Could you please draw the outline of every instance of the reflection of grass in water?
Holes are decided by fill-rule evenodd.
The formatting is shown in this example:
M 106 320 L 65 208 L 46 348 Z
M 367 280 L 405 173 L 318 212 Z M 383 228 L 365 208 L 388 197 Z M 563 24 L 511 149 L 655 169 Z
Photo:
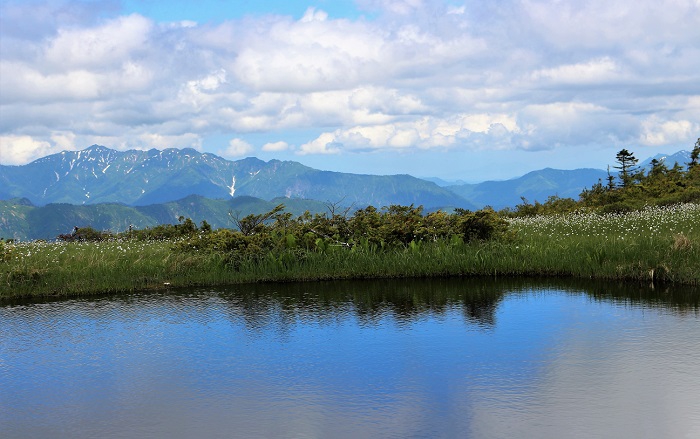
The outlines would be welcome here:
M 284 321 L 316 321 L 332 324 L 338 317 L 348 313 L 356 315 L 359 321 L 368 325 L 380 324 L 388 316 L 398 323 L 409 324 L 429 315 L 440 316 L 460 308 L 467 321 L 486 329 L 495 326 L 498 307 L 508 296 L 544 292 L 558 291 L 574 295 L 587 294 L 595 300 L 625 306 L 662 308 L 675 313 L 697 315 L 700 309 L 700 296 L 695 288 L 688 286 L 653 287 L 636 283 L 567 278 L 478 278 L 400 279 L 338 281 L 303 283 L 290 283 L 252 284 L 226 287 L 221 290 L 219 297 L 231 303 L 233 309 L 243 310 L 250 324 L 261 326 L 273 319 L 269 314 L 279 313 Z
M 515 240 L 467 243 L 456 240 L 449 242 L 428 242 L 390 249 L 357 246 L 352 249 L 330 246 L 322 251 L 304 251 L 302 257 L 299 248 L 253 260 L 242 260 L 235 270 L 227 266 L 225 255 L 213 252 L 175 252 L 171 242 L 116 241 L 92 243 L 24 243 L 3 245 L 4 261 L 0 262 L 0 297 L 56 295 L 76 295 L 202 285 L 216 285 L 270 281 L 290 281 L 377 278 L 458 276 L 561 276 L 572 277 L 700 284 L 700 205 L 683 205 L 665 208 L 657 208 L 621 215 L 580 214 L 536 217 L 511 220 L 511 226 L 517 233 Z

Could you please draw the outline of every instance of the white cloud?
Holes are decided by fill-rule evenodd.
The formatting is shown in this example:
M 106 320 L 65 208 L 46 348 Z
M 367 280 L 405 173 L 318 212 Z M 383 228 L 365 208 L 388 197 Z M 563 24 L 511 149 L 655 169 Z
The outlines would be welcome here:
M 202 142 L 200 136 L 194 133 L 186 133 L 178 135 L 165 135 L 157 133 L 145 133 L 137 136 L 137 140 L 133 144 L 141 146 L 143 149 L 152 148 L 162 149 L 169 148 L 188 148 L 201 149 L 201 144 Z
M 56 148 L 62 150 L 73 150 L 77 149 L 75 141 L 76 141 L 76 135 L 72 132 L 54 132 L 50 137 Z
M 152 25 L 151 21 L 139 15 L 134 14 L 129 16 L 116 18 L 96 27 L 59 29 L 57 36 L 51 40 L 46 49 L 45 60 L 52 64 L 56 69 L 61 70 L 67 66 L 73 68 L 78 67 L 103 69 L 107 66 L 119 66 L 135 52 L 143 48 L 148 40 Z
M 316 11 L 310 19 L 308 11 L 302 20 L 293 22 L 282 20 L 275 22 L 268 27 L 249 34 L 239 43 L 240 51 L 233 64 L 233 71 L 240 82 L 259 91 L 296 91 L 303 92 L 346 88 L 374 79 L 380 72 L 383 57 L 382 50 L 385 46 L 384 31 L 367 23 L 342 20 L 327 20 Z
M 585 84 L 615 81 L 621 79 L 620 68 L 615 61 L 608 57 L 602 58 L 581 63 L 563 65 L 551 68 L 534 71 L 531 77 L 535 80 L 539 80 L 551 83 L 578 84 Z
M 228 146 L 226 149 L 218 151 L 218 154 L 226 158 L 235 158 L 247 155 L 252 153 L 255 149 L 249 143 L 239 138 L 235 138 L 230 141 Z
M 396 89 L 389 89 L 381 87 L 361 87 L 353 90 L 348 100 L 348 104 L 352 109 L 365 111 L 369 113 L 398 114 L 420 114 L 426 111 L 427 107 L 422 103 L 420 98 L 413 93 L 405 94 Z
M 336 154 L 340 152 L 339 146 L 336 139 L 337 135 L 332 133 L 324 133 L 310 142 L 301 145 L 299 152 L 301 154 Z
M 662 120 L 657 117 L 652 116 L 642 122 L 642 132 L 639 140 L 643 145 L 652 146 L 657 146 L 671 144 L 678 144 L 685 143 L 692 146 L 694 140 L 700 136 L 700 120 L 691 121 L 687 120 Z
M 485 137 L 490 139 L 494 147 L 502 146 L 507 134 L 518 134 L 520 130 L 513 117 L 505 114 L 460 114 L 444 119 L 425 117 L 415 120 L 389 124 L 369 126 L 360 126 L 323 133 L 313 141 L 302 145 L 299 154 L 326 153 L 337 153 L 343 150 L 358 150 L 363 151 L 389 149 L 438 149 L 454 147 L 475 148 L 483 147 Z
M 684 43 L 700 37 L 700 30 L 697 25 L 700 19 L 700 6 L 696 0 L 650 0 L 628 1 L 586 0 L 580 1 L 568 0 L 553 2 L 546 0 L 522 0 L 517 2 L 524 22 L 530 29 L 548 42 L 558 47 L 566 47 L 573 49 L 582 47 L 591 48 L 647 47 L 662 43 L 671 44 Z
M 263 145 L 262 150 L 268 152 L 278 152 L 285 151 L 289 149 L 290 149 L 290 145 L 286 142 L 282 141 L 267 143 Z
M 322 10 L 310 8 L 300 20 L 278 15 L 254 16 L 212 24 L 187 22 L 160 24 L 140 15 L 117 16 L 106 2 L 81 3 L 68 9 L 64 0 L 38 0 L 30 5 L 10 0 L 0 19 L 0 136 L 22 146 L 12 160 L 36 158 L 48 150 L 101 143 L 118 149 L 178 146 L 214 148 L 208 139 L 263 132 L 283 140 L 263 146 L 265 152 L 341 155 L 348 151 L 478 149 L 549 149 L 612 145 L 619 147 L 680 145 L 697 136 L 700 113 L 700 4 L 695 0 L 622 0 L 612 3 L 602 0 L 505 0 L 501 2 L 450 2 L 415 0 L 362 0 L 358 3 L 372 18 L 347 19 L 330 16 Z M 255 153 L 242 139 L 224 149 L 233 156 Z M 291 147 L 286 136 L 290 130 L 317 133 Z M 33 29 L 15 24 L 24 16 Z
M 76 70 L 46 75 L 22 63 L 8 62 L 0 62 L 0 86 L 3 90 L 2 103 L 7 103 L 21 101 L 33 101 L 39 103 L 48 101 L 65 100 L 89 100 L 99 98 L 101 90 L 105 88 L 104 76 L 87 70 Z
M 51 154 L 57 151 L 53 148 L 49 142 L 34 139 L 29 136 L 0 136 L 0 164 L 11 165 L 17 165 L 24 164 L 36 158 Z
M 426 2 L 423 0 L 359 0 L 358 2 L 366 8 L 372 10 L 381 10 L 387 13 L 404 15 L 409 14 L 421 9 Z
M 217 91 L 226 81 L 226 70 L 219 69 L 198 79 L 187 81 L 181 88 L 178 95 L 178 99 L 184 104 L 190 105 L 196 111 L 207 105 L 214 103 L 220 96 Z
M 519 112 L 517 121 L 524 131 L 524 135 L 519 137 L 519 141 L 526 142 L 521 145 L 526 149 L 531 150 L 552 149 L 574 145 L 584 147 L 592 145 L 618 145 L 635 141 L 636 132 L 639 128 L 633 117 L 623 114 L 593 103 L 583 102 L 556 102 L 552 103 L 528 105 Z

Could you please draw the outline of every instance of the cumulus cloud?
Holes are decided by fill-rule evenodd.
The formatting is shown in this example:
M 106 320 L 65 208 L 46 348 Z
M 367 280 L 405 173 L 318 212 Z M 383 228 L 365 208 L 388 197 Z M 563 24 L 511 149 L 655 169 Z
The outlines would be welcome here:
M 15 165 L 24 164 L 38 157 L 41 157 L 58 151 L 48 142 L 34 139 L 30 136 L 17 136 L 11 135 L 9 136 L 0 136 L 0 163 L 4 164 Z
M 70 132 L 56 132 L 51 134 L 51 140 L 54 144 L 56 149 L 65 150 L 73 150 L 77 148 L 75 143 L 76 137 L 74 133 Z
M 513 117 L 505 114 L 460 114 L 445 119 L 430 117 L 426 117 L 416 120 L 381 125 L 361 126 L 324 133 L 312 141 L 301 145 L 299 154 L 312 154 L 316 153 L 331 154 L 352 150 L 357 151 L 383 149 L 400 150 L 410 148 L 422 149 L 464 147 L 478 149 L 484 147 L 488 138 L 492 147 L 511 147 L 503 141 L 512 134 L 518 134 L 520 130 Z
M 216 100 L 220 98 L 217 92 L 221 85 L 226 83 L 226 70 L 219 69 L 197 79 L 190 80 L 181 86 L 178 96 L 179 101 L 183 104 L 190 106 L 193 110 L 198 111 L 206 106 L 214 104 Z
M 218 154 L 226 158 L 239 158 L 247 155 L 253 152 L 254 148 L 247 142 L 243 140 L 238 138 L 233 138 L 229 143 L 228 148 L 218 151 Z
M 317 138 L 307 143 L 303 144 L 300 148 L 300 154 L 336 154 L 340 152 L 340 148 L 343 144 L 338 143 L 337 138 L 343 135 L 343 132 L 339 130 L 335 133 L 323 133 Z
M 286 92 L 290 91 L 307 92 L 345 88 L 376 79 L 382 63 L 383 49 L 386 43 L 385 32 L 369 23 L 344 20 L 328 20 L 326 14 L 310 9 L 300 21 L 279 20 L 264 28 L 246 35 L 237 57 L 232 63 L 232 69 L 240 82 L 258 91 Z
M 134 14 L 129 16 L 116 18 L 96 27 L 82 28 L 64 28 L 58 29 L 58 34 L 52 38 L 45 49 L 44 59 L 56 69 L 61 69 L 67 66 L 71 68 L 103 68 L 113 66 L 119 66 L 135 52 L 145 45 L 149 38 L 149 34 L 152 28 L 152 22 L 144 17 Z
M 691 121 L 687 120 L 662 120 L 655 116 L 651 116 L 642 122 L 642 133 L 640 137 L 640 142 L 645 145 L 654 146 L 665 145 L 671 143 L 677 143 L 691 139 L 695 136 L 700 138 L 700 120 Z
M 603 142 L 612 139 L 606 138 L 615 132 L 615 125 L 623 127 L 625 123 L 619 117 L 607 108 L 590 103 L 574 102 L 557 102 L 546 104 L 535 104 L 525 107 L 519 114 L 518 122 L 523 126 L 528 143 L 524 146 L 528 149 L 549 149 L 566 145 L 578 144 L 582 145 Z
M 290 149 L 290 145 L 286 142 L 282 141 L 277 141 L 279 142 L 273 142 L 267 143 L 263 145 L 262 150 L 268 152 L 278 152 L 285 151 L 289 149 Z
M 188 148 L 201 149 L 201 144 L 202 142 L 200 136 L 194 133 L 185 133 L 177 135 L 165 135 L 158 133 L 146 133 L 138 135 L 136 146 L 140 146 L 142 149 L 153 148 L 161 149 L 172 148 Z
M 532 75 L 534 80 L 552 84 L 582 85 L 586 84 L 605 83 L 613 82 L 622 79 L 620 68 L 615 61 L 608 57 L 603 58 L 580 63 L 563 65 L 535 71 Z
M 655 147 L 692 145 L 698 135 L 700 120 L 700 4 L 695 0 L 623 0 L 612 3 L 602 0 L 505 0 L 501 2 L 457 2 L 417 0 L 359 0 L 355 4 L 370 16 L 352 19 L 331 16 L 319 8 L 309 8 L 300 19 L 278 15 L 262 15 L 200 24 L 190 21 L 160 23 L 139 14 L 119 14 L 115 3 L 53 0 L 27 2 L 3 0 L 0 21 L 0 135 L 4 141 L 0 163 L 27 161 L 57 149 L 80 148 L 99 142 L 118 149 L 181 146 L 220 151 L 232 158 L 254 153 L 245 135 L 265 132 L 283 140 L 262 146 L 264 152 L 337 155 L 382 150 L 556 149 L 599 145 L 631 147 L 638 144 Z M 285 137 L 289 131 L 311 133 L 292 148 Z M 223 135 L 236 138 L 227 145 L 211 144 Z

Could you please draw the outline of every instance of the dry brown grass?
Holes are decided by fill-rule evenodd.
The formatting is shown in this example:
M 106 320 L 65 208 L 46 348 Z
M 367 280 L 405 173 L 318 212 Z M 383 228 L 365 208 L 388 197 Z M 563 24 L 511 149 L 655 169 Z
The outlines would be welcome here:
M 692 249 L 693 245 L 692 240 L 682 233 L 674 235 L 674 241 L 671 248 L 675 251 L 687 251 Z

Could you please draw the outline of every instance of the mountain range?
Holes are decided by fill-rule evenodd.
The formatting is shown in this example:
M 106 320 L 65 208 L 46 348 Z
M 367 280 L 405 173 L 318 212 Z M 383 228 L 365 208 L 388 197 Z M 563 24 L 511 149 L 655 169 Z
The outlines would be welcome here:
M 236 212 L 242 215 L 266 211 L 281 203 L 295 215 L 308 210 L 313 213 L 327 212 L 329 204 L 357 208 L 369 205 L 380 207 L 395 204 L 424 206 L 427 211 L 456 208 L 476 209 L 489 205 L 497 209 L 517 205 L 523 197 L 530 201 L 545 201 L 550 195 L 577 198 L 581 191 L 607 177 L 607 171 L 592 169 L 560 170 L 548 168 L 531 172 L 521 177 L 504 181 L 491 181 L 475 184 L 442 184 L 406 175 L 376 176 L 316 170 L 296 162 L 273 160 L 266 162 L 253 157 L 231 162 L 215 155 L 186 149 L 116 151 L 102 146 L 94 145 L 81 151 L 64 151 L 21 166 L 0 166 L 0 225 L 0 236 L 18 239 L 49 239 L 71 230 L 74 225 L 89 225 L 97 229 L 124 230 L 130 225 L 140 228 L 166 223 L 175 223 L 181 215 L 198 222 L 205 220 L 215 227 L 232 227 L 230 213 Z M 670 156 L 657 155 L 639 165 L 647 168 L 652 159 L 663 160 L 670 166 L 675 162 L 683 164 L 689 161 L 689 152 L 683 151 Z
M 432 207 L 453 206 L 468 208 L 473 207 L 468 202 L 452 192 L 433 183 L 407 175 L 382 176 L 350 174 L 317 170 L 292 161 L 271 160 L 266 162 L 253 157 L 231 162 L 213 154 L 201 153 L 193 149 L 174 149 L 141 151 L 135 150 L 121 152 L 96 145 L 81 151 L 67 151 L 42 158 L 23 166 L 0 166 L 0 199 L 25 198 L 39 206 L 51 203 L 66 203 L 78 205 L 104 203 L 121 203 L 133 206 L 142 206 L 173 201 L 193 194 L 216 199 L 230 198 L 243 195 L 267 199 L 278 197 L 313 199 L 347 204 L 383 206 L 393 204 L 421 204 Z

